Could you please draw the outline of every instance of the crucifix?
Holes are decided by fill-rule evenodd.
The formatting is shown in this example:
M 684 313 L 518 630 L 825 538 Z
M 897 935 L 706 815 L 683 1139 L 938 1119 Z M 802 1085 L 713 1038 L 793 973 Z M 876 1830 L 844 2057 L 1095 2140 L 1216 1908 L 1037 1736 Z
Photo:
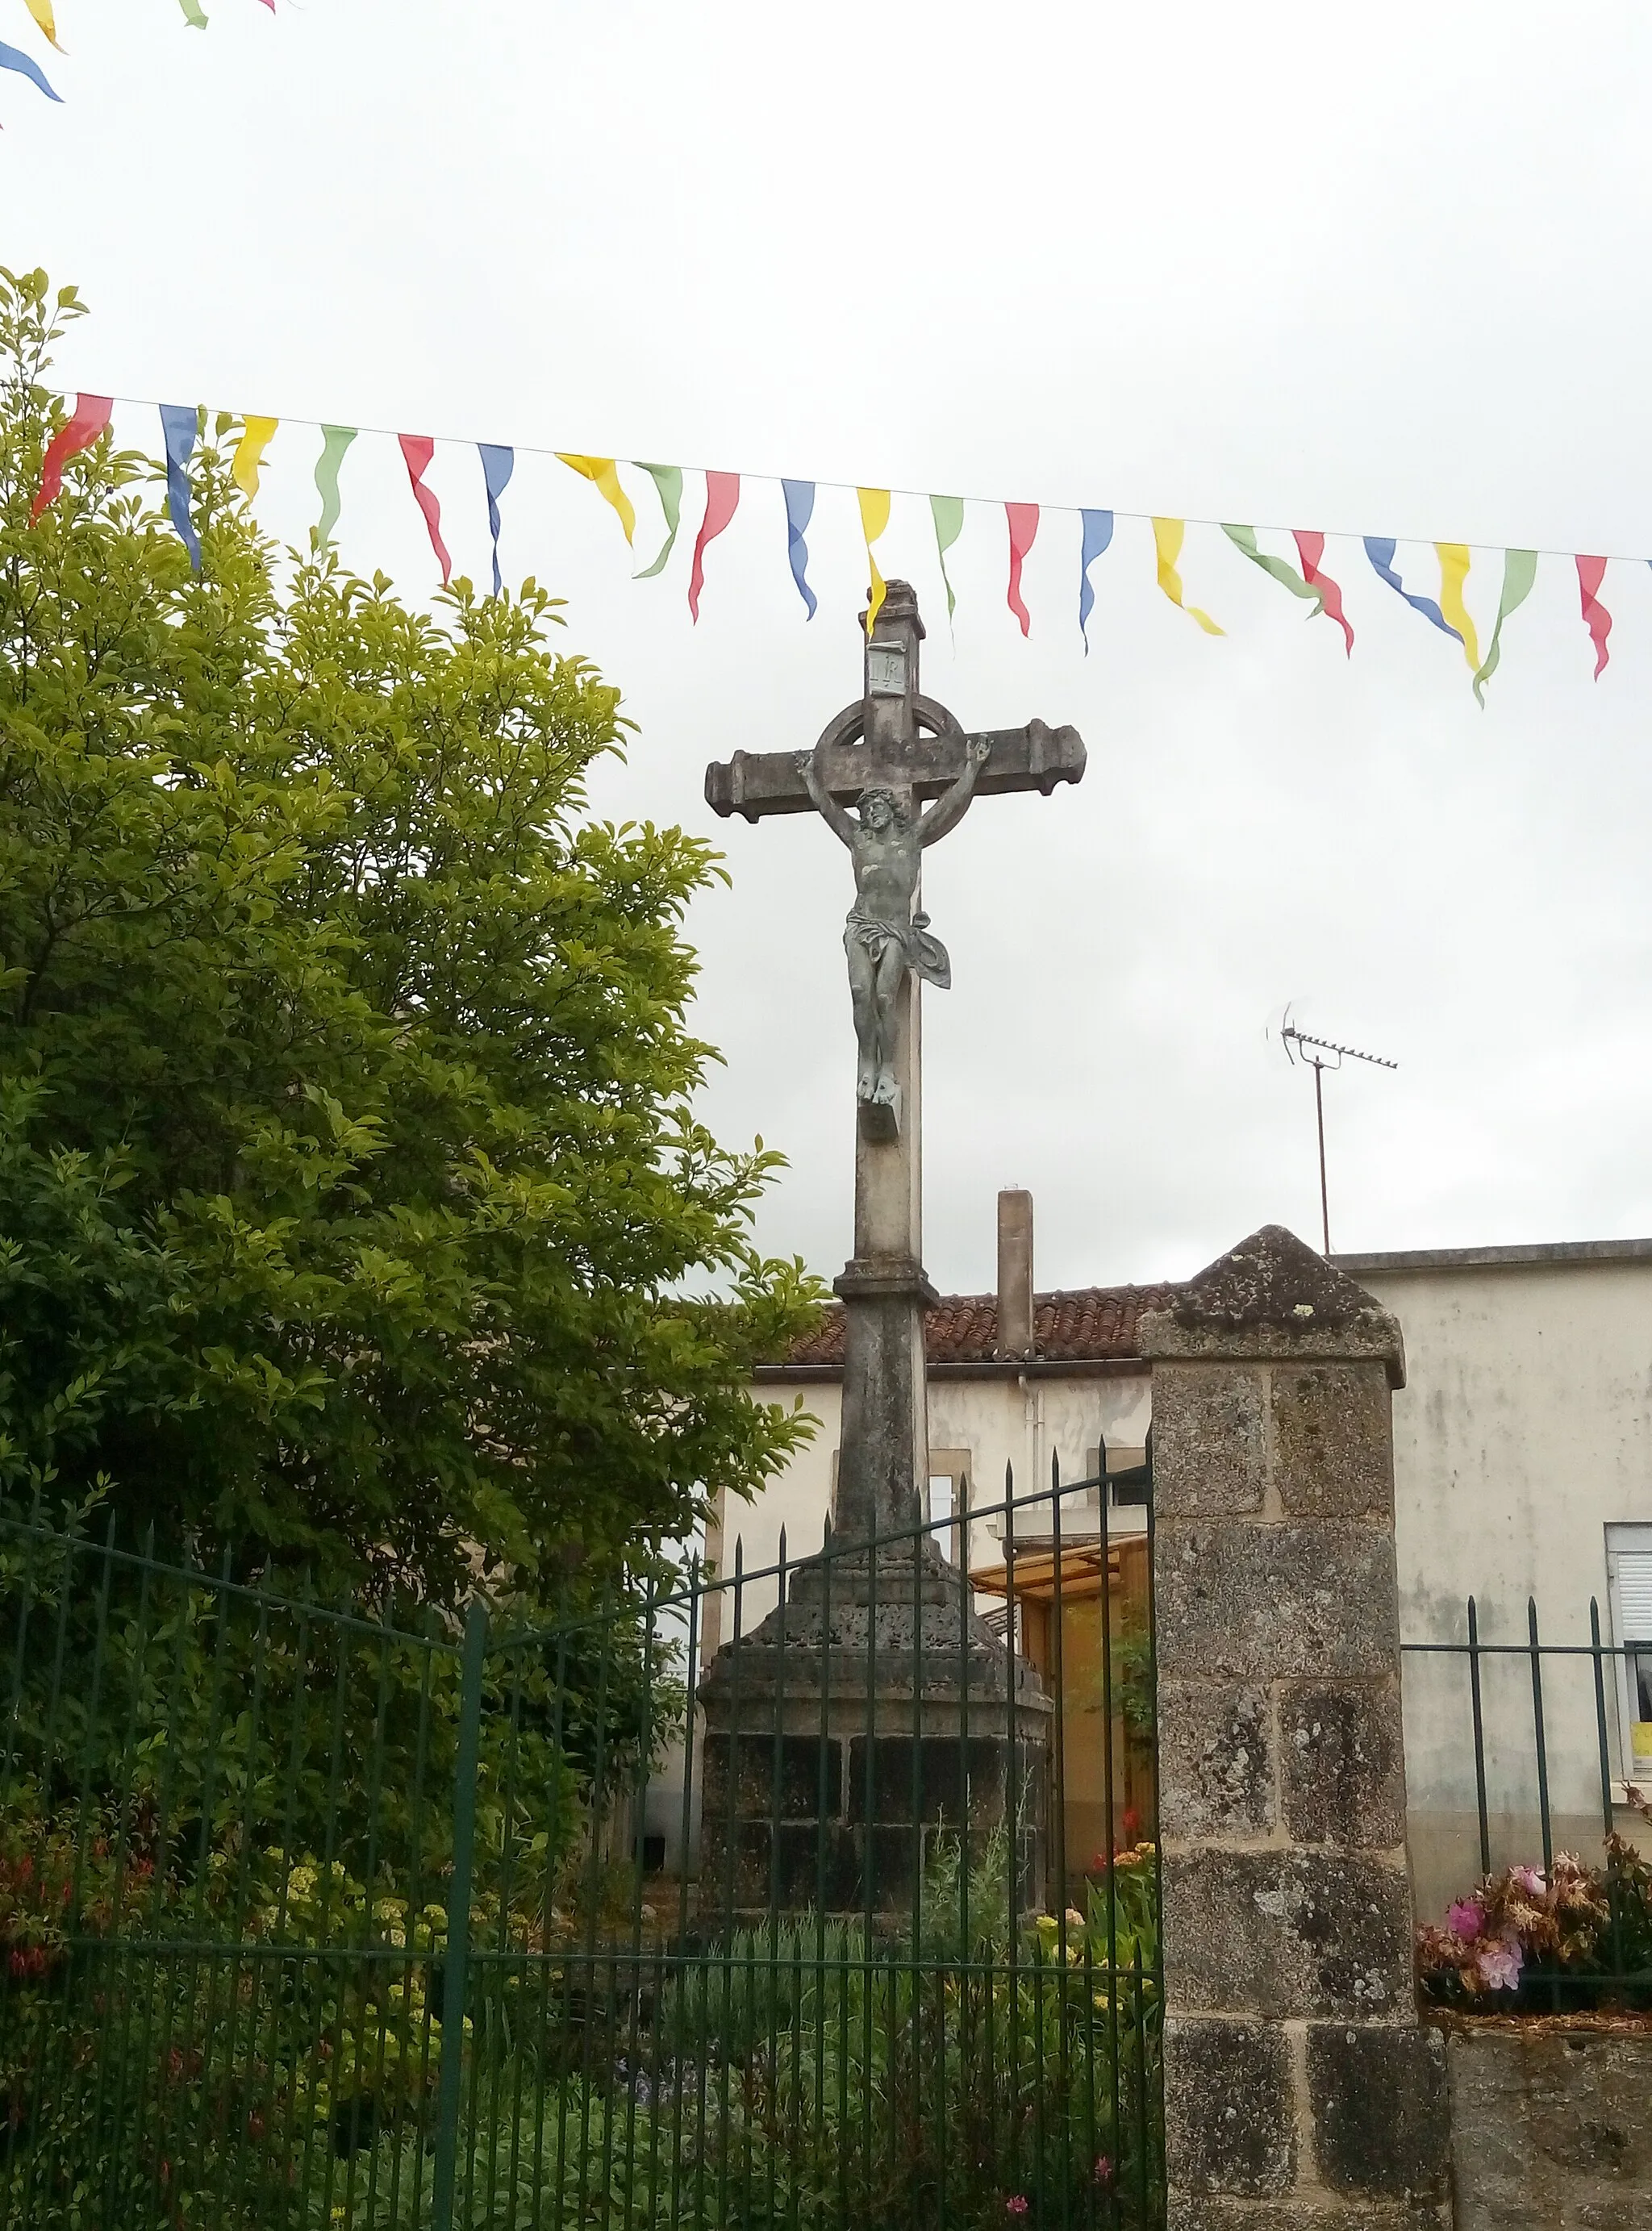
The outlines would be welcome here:
M 923 1316 L 937 1298 L 922 1268 L 920 983 L 949 986 L 949 962 L 921 906 L 921 851 L 956 826 L 975 798 L 1079 781 L 1086 759 L 1078 732 L 1033 721 L 1023 729 L 968 734 L 948 709 L 919 691 L 919 646 L 925 634 L 910 585 L 891 579 L 865 638 L 863 696 L 831 721 L 811 753 L 744 753 L 707 767 L 705 794 L 715 812 L 753 820 L 772 814 L 816 812 L 851 852 L 856 890 L 844 934 L 857 1046 L 854 1253 L 833 1286 L 846 1309 L 843 1409 L 833 1535 L 845 1546 L 903 1531 L 907 1538 L 879 1556 L 941 1569 L 932 1537 L 921 1534 L 930 1465 Z

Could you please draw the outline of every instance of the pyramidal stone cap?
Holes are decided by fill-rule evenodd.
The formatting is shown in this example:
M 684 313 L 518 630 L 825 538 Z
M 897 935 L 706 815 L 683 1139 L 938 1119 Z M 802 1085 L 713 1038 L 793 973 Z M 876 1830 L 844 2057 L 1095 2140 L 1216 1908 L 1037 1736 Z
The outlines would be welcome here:
M 1268 1224 L 1174 1290 L 1168 1300 L 1138 1319 L 1138 1350 L 1145 1359 L 1327 1361 L 1379 1360 L 1385 1363 L 1391 1389 L 1405 1386 L 1403 1335 L 1397 1320 L 1364 1289 L 1283 1226 Z

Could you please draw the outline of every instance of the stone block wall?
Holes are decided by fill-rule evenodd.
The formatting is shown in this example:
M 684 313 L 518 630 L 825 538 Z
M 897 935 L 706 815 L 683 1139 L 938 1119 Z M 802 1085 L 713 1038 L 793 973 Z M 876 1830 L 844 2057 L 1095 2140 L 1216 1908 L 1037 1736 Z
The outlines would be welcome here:
M 1448 2040 L 1452 2162 L 1457 2231 L 1652 2231 L 1652 2034 L 1627 2035 L 1534 2026 L 1454 2034 Z
M 1399 1329 L 1370 1297 L 1280 1227 L 1267 1227 L 1189 1284 L 1171 1307 L 1143 1321 L 1143 1349 L 1153 1361 L 1155 1543 L 1166 1980 L 1166 2100 L 1169 2231 L 1411 2231 L 1447 2222 L 1448 2124 L 1442 2040 L 1417 2021 L 1406 1859 L 1390 1400 L 1403 1373 Z

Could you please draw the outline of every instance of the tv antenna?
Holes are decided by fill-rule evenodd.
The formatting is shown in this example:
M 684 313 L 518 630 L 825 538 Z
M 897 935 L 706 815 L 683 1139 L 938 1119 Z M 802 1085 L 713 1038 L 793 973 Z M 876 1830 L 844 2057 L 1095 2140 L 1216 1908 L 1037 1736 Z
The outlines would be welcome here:
M 1317 1130 L 1324 1252 L 1328 1258 L 1331 1254 L 1323 1097 L 1323 1076 L 1326 1069 L 1338 1071 L 1348 1058 L 1394 1071 L 1400 1065 L 1395 1061 L 1306 1033 L 1295 1025 L 1287 1006 L 1279 1034 L 1289 1061 L 1312 1067 L 1314 1073 Z

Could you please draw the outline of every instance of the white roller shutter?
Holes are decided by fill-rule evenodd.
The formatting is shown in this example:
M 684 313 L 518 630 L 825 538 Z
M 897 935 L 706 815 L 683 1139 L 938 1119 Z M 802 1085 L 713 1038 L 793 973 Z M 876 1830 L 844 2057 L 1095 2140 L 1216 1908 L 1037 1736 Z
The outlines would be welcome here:
M 1619 1550 L 1615 1559 L 1618 1613 L 1623 1626 L 1619 1640 L 1625 1643 L 1652 1643 L 1652 1550 Z

